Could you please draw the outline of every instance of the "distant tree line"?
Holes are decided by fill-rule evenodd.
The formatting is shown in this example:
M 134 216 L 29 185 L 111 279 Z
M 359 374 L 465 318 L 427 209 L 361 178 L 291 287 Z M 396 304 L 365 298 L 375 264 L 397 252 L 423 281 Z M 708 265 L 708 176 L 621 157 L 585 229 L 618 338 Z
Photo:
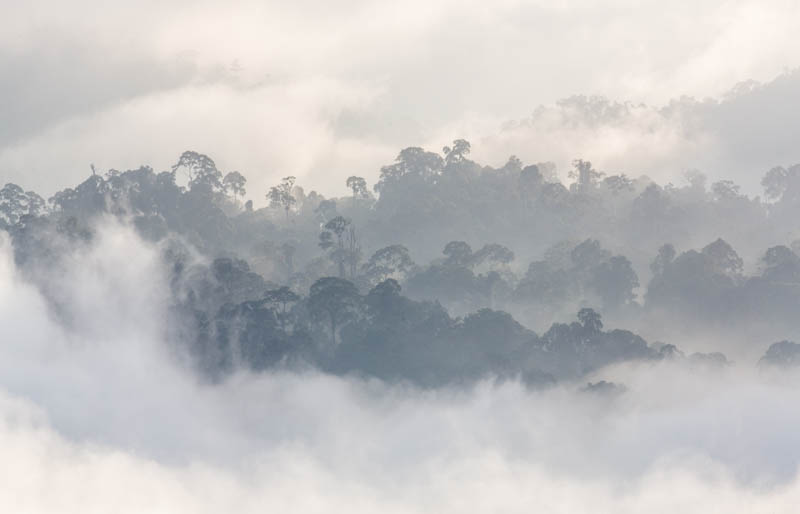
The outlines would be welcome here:
M 185 343 L 208 376 L 219 376 L 241 364 L 257 369 L 302 362 L 338 373 L 358 373 L 431 385 L 486 376 L 523 377 L 530 382 L 572 378 L 617 360 L 665 358 L 671 345 L 649 345 L 629 331 L 602 331 L 602 319 L 645 327 L 660 319 L 667 324 L 730 330 L 757 322 L 769 328 L 763 338 L 800 337 L 794 320 L 800 304 L 800 241 L 795 222 L 800 212 L 800 165 L 773 168 L 763 176 L 764 199 L 745 197 L 735 183 L 724 179 L 708 186 L 701 172 L 689 172 L 682 187 L 597 171 L 589 161 L 577 159 L 568 175 L 573 181 L 568 187 L 558 180 L 552 163 L 525 164 L 513 156 L 498 169 L 469 160 L 471 144 L 459 138 L 439 154 L 416 147 L 402 149 L 394 162 L 382 167 L 372 189 L 363 177 L 347 177 L 348 196 L 328 199 L 313 190 L 307 193 L 294 176 L 287 176 L 263 193 L 268 206 L 255 209 L 243 173 L 221 171 L 211 157 L 187 150 L 169 170 L 157 172 L 150 168 L 99 173 L 46 199 L 10 183 L 0 189 L 0 227 L 12 234 L 17 262 L 27 270 L 57 262 L 67 247 L 90 243 L 96 218 L 112 215 L 131 223 L 142 237 L 160 245 L 171 274 L 172 314 L 183 322 L 172 337 Z M 735 251 L 732 240 L 745 249 L 749 262 Z M 558 323 L 580 312 L 578 322 Z M 541 337 L 514 319 L 542 331 Z

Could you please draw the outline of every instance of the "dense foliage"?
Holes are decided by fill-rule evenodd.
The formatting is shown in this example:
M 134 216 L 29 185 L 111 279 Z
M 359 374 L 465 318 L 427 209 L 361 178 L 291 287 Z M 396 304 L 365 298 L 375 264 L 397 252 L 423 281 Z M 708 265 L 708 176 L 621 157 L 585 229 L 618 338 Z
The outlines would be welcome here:
M 441 154 L 414 147 L 401 150 L 395 162 L 383 167 L 371 192 L 364 177 L 350 176 L 345 183 L 352 194 L 339 199 L 304 190 L 295 177 L 286 177 L 263 195 L 269 206 L 255 210 L 243 173 L 220 171 L 211 157 L 185 151 L 171 170 L 156 172 L 148 167 L 93 175 L 76 187 L 57 192 L 48 201 L 11 183 L 0 189 L 0 226 L 12 235 L 17 263 L 28 272 L 55 265 L 70 247 L 91 243 L 95 223 L 105 215 L 119 218 L 161 249 L 171 288 L 172 341 L 185 346 L 206 376 L 218 378 L 242 365 L 258 371 L 274 366 L 315 366 L 333 373 L 353 373 L 432 386 L 484 377 L 520 378 L 534 385 L 580 376 L 611 363 L 634 359 L 684 358 L 674 345 L 652 344 L 627 330 L 603 331 L 603 321 L 630 327 L 648 337 L 667 340 L 694 331 L 735 334 L 745 327 L 758 327 L 761 341 L 800 337 L 794 319 L 800 303 L 800 239 L 794 224 L 800 211 L 800 165 L 769 170 L 763 178 L 765 201 L 743 195 L 730 180 L 707 185 L 703 174 L 691 171 L 684 186 L 659 185 L 648 179 L 603 174 L 585 160 L 575 160 L 570 187 L 561 184 L 549 163 L 525 165 L 513 156 L 501 167 L 482 166 L 469 159 L 470 143 L 458 139 Z M 771 348 L 764 361 L 779 360 L 794 348 L 787 341 Z M 698 354 L 690 358 L 720 363 L 725 357 Z

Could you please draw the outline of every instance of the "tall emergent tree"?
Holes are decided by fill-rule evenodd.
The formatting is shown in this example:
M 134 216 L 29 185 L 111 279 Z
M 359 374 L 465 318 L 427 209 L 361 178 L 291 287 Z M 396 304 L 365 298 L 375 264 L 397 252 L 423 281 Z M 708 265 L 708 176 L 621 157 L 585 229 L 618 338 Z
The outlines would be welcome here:
M 214 161 L 209 156 L 192 151 L 185 151 L 180 157 L 178 162 L 172 166 L 173 173 L 179 169 L 183 168 L 187 172 L 189 180 L 189 189 L 194 190 L 201 188 L 213 192 L 221 192 L 224 188 L 222 181 L 222 173 L 218 170 Z
M 242 174 L 237 171 L 231 171 L 224 176 L 223 185 L 227 191 L 229 191 L 236 197 L 241 197 L 243 198 L 246 193 L 245 187 L 247 180 Z
M 604 173 L 598 171 L 593 168 L 591 162 L 580 159 L 573 160 L 573 169 L 569 171 L 568 176 L 576 181 L 571 187 L 578 191 L 585 192 L 594 188 L 597 184 L 598 180 L 604 176 Z
M 353 207 L 355 207 L 357 198 L 359 197 L 363 198 L 367 198 L 369 193 L 368 192 L 366 181 L 364 178 L 356 176 L 351 176 L 347 178 L 346 183 L 347 187 L 352 190 L 352 195 Z
M 351 225 L 351 221 L 341 216 L 336 216 L 324 225 L 325 230 L 320 234 L 318 245 L 324 250 L 332 250 L 330 254 L 331 259 L 337 263 L 340 277 L 344 279 L 345 273 L 345 263 L 348 262 L 348 250 L 345 245 L 345 233 Z M 334 242 L 334 235 L 336 239 Z
M 292 207 L 296 204 L 297 200 L 293 194 L 293 190 L 296 179 L 294 176 L 283 177 L 281 182 L 277 186 L 273 186 L 267 194 L 266 197 L 270 202 L 270 206 L 276 208 L 283 208 L 288 223 L 289 213 Z
M 455 139 L 453 143 L 452 147 L 448 146 L 443 147 L 443 152 L 445 156 L 445 163 L 449 165 L 449 164 L 462 162 L 466 160 L 466 156 L 470 153 L 471 145 L 466 139 Z

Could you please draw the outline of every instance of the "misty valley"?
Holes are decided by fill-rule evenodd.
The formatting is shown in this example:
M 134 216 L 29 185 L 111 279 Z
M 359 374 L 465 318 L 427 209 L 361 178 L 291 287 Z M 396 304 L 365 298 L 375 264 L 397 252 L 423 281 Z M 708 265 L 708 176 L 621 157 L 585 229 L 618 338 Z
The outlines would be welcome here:
M 715 477 L 713 493 L 732 506 L 764 499 L 742 491 L 760 484 L 778 502 L 791 491 L 800 451 L 797 414 L 785 410 L 795 401 L 800 357 L 800 232 L 800 164 L 768 169 L 763 176 L 764 197 L 748 197 L 730 180 L 708 183 L 704 174 L 692 170 L 679 185 L 599 171 L 587 160 L 574 160 L 569 187 L 559 182 L 552 162 L 524 163 L 512 155 L 500 168 L 470 160 L 471 143 L 459 138 L 439 153 L 416 147 L 402 149 L 371 187 L 363 177 L 349 176 L 346 197 L 326 197 L 290 176 L 263 192 L 249 191 L 245 173 L 221 170 L 208 155 L 186 150 L 170 169 L 96 170 L 84 181 L 47 199 L 9 182 L 0 191 L 0 224 L 4 232 L 0 303 L 5 332 L 0 364 L 6 420 L 0 433 L 26 456 L 60 477 L 54 498 L 75 502 L 69 451 L 82 455 L 92 487 L 109 487 L 137 509 L 154 510 L 173 504 L 173 491 L 183 491 L 198 509 L 223 509 L 236 497 L 249 509 L 261 506 L 346 509 L 355 494 L 366 512 L 390 504 L 412 508 L 415 491 L 427 491 L 432 506 L 452 505 L 453 494 L 480 504 L 486 484 L 514 489 L 509 512 L 533 503 L 583 511 L 585 500 L 616 512 L 620 494 L 630 499 L 632 511 L 664 504 L 653 484 L 663 479 L 708 494 L 708 476 Z M 141 481 L 143 490 L 164 486 L 164 495 L 131 498 L 104 477 L 118 465 Z M 331 487 L 334 482 L 367 490 L 327 493 L 318 505 L 301 490 Z M 616 484 L 638 479 L 638 489 L 622 493 L 599 486 L 603 479 Z M 569 491 L 559 490 L 558 477 L 572 477 Z M 141 468 L 154 467 L 160 478 L 145 479 Z M 532 482 L 537 497 L 518 500 Z M 463 484 L 484 484 L 469 494 Z M 204 503 L 209 490 L 219 502 Z M 245 196 L 262 197 L 262 208 Z M 131 452 L 115 458 L 114 447 Z M 389 489 L 377 476 L 397 483 Z
M 163 308 L 170 321 L 162 339 L 204 379 L 217 382 L 240 369 L 259 372 L 277 368 L 314 368 L 327 373 L 368 377 L 426 387 L 466 384 L 483 379 L 520 380 L 533 388 L 578 379 L 618 362 L 675 359 L 710 366 L 726 366 L 731 358 L 766 365 L 793 366 L 798 358 L 796 314 L 800 299 L 800 235 L 794 225 L 800 210 L 800 165 L 768 170 L 763 179 L 765 200 L 744 196 L 733 182 L 724 180 L 707 185 L 701 172 L 687 173 L 685 186 L 659 185 L 644 176 L 606 175 L 584 160 L 575 160 L 569 189 L 554 178 L 552 163 L 524 164 L 513 156 L 499 169 L 469 160 L 470 143 L 458 139 L 441 154 L 413 147 L 402 150 L 394 163 L 381 167 L 380 180 L 370 189 L 362 177 L 347 178 L 351 197 L 327 198 L 287 177 L 265 194 L 268 206 L 255 210 L 252 201 L 242 202 L 247 182 L 243 173 L 219 171 L 211 157 L 187 150 L 170 170 L 157 173 L 145 166 L 135 170 L 96 172 L 78 186 L 60 191 L 48 199 L 9 183 L 0 192 L 0 222 L 9 235 L 18 271 L 41 290 L 57 319 L 70 324 L 70 298 L 50 286 L 47 277 L 93 245 L 98 233 L 116 229 L 158 251 L 161 270 L 141 281 L 159 281 L 170 290 Z
M 492 0 L 169 0 L 106 1 L 0 0 L 0 514 L 795 514 L 800 511 L 800 252 L 800 0 Z

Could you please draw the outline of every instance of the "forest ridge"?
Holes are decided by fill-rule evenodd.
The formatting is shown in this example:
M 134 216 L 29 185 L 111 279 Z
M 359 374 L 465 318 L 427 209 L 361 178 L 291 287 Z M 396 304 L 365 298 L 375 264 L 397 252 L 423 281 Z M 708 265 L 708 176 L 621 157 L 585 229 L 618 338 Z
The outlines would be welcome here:
M 328 199 L 286 177 L 264 194 L 269 206 L 255 210 L 247 195 L 247 177 L 238 171 L 221 171 L 208 155 L 185 151 L 170 170 L 157 173 L 146 165 L 136 170 L 96 172 L 76 187 L 59 191 L 48 200 L 11 183 L 0 189 L 0 225 L 12 236 L 17 263 L 36 281 L 36 270 L 56 266 L 70 248 L 91 244 L 99 218 L 109 215 L 130 224 L 139 236 L 159 247 L 170 280 L 172 329 L 168 339 L 188 351 L 202 374 L 216 380 L 243 365 L 256 371 L 278 366 L 314 366 L 337 375 L 353 373 L 429 386 L 493 377 L 521 379 L 534 386 L 574 379 L 618 361 L 678 358 L 717 367 L 728 362 L 723 353 L 739 354 L 744 346 L 765 354 L 764 362 L 792 364 L 800 353 L 790 340 L 800 337 L 793 321 L 800 302 L 800 237 L 793 223 L 800 211 L 800 165 L 772 168 L 763 175 L 764 199 L 746 196 L 728 179 L 708 185 L 702 172 L 687 172 L 685 185 L 660 185 L 647 178 L 605 173 L 583 160 L 574 160 L 569 188 L 561 183 L 550 163 L 525 164 L 512 155 L 500 169 L 470 161 L 470 143 L 458 138 L 440 154 L 415 147 L 403 149 L 371 188 L 361 176 L 345 179 L 351 196 Z M 692 333 L 711 333 L 730 340 L 729 346 L 683 355 L 680 338 Z M 633 329 L 603 330 L 606 324 Z

